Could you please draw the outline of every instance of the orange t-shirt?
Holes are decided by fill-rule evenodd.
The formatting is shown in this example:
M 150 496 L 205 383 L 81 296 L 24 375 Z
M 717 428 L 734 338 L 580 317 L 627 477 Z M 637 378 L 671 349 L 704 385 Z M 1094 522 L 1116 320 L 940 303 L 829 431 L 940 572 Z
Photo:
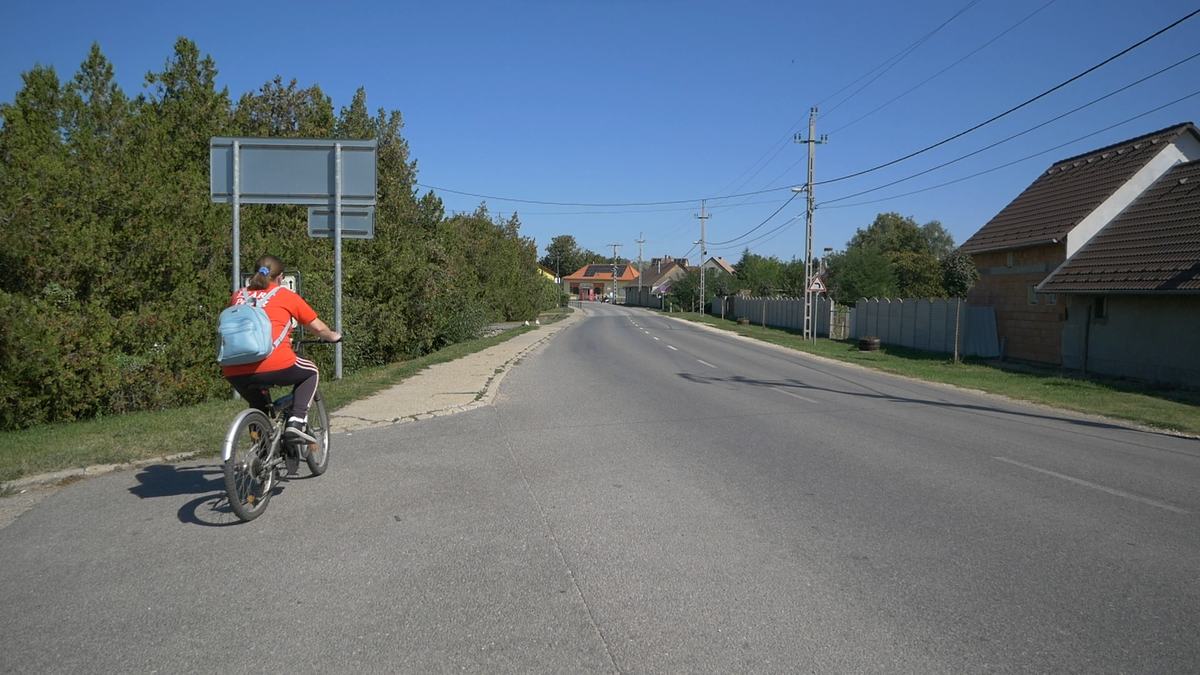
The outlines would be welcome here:
M 286 288 L 280 288 L 263 307 L 272 325 L 272 340 L 278 339 L 282 332 L 288 329 L 289 320 L 294 319 L 302 326 L 307 325 L 318 318 L 316 312 L 297 294 Z M 253 363 L 223 367 L 222 372 L 225 377 L 255 373 L 276 371 L 288 368 L 296 362 L 297 357 L 291 346 L 291 338 L 289 334 L 265 360 Z M 250 297 L 259 301 L 279 285 L 271 284 L 266 290 L 247 290 Z M 231 297 L 230 306 L 245 304 L 245 300 L 240 290 Z

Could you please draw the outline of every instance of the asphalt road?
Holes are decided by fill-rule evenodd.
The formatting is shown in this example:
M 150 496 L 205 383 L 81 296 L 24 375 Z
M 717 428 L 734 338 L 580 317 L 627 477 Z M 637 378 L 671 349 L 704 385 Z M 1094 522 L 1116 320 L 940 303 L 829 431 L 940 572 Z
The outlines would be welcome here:
M 69 485 L 0 531 L 0 672 L 456 672 L 569 673 L 1195 673 L 1200 667 L 1200 443 L 831 364 L 624 307 L 595 304 L 588 316 L 509 372 L 493 406 L 446 417 L 339 436 L 328 475 L 288 482 L 261 519 L 240 525 L 221 504 L 220 466 L 210 460 L 108 475 Z

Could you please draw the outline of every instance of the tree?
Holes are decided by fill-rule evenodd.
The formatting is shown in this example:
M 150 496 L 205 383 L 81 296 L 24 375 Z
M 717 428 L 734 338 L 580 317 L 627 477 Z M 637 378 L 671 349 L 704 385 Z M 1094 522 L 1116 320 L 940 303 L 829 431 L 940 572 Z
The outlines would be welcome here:
M 925 242 L 930 254 L 939 261 L 943 260 L 956 249 L 953 237 L 942 225 L 940 221 L 934 220 L 920 227 L 922 237 Z
M 847 249 L 845 252 L 832 254 L 828 261 L 828 272 L 826 282 L 832 297 L 838 302 L 845 304 L 854 304 L 859 298 L 886 297 L 896 297 L 899 286 L 891 265 L 891 261 L 874 246 L 860 246 Z
M 948 296 L 954 298 L 960 298 L 965 297 L 969 290 L 978 282 L 980 275 L 971 256 L 960 249 L 956 249 L 942 260 L 941 265 L 943 277 L 943 284 Z
M 552 238 L 551 242 L 546 248 L 546 254 L 539 263 L 549 269 L 554 270 L 557 277 L 561 277 L 572 274 L 586 264 L 585 253 L 579 248 L 574 237 L 570 235 L 560 235 Z
M 783 263 L 777 258 L 773 256 L 768 258 L 752 253 L 747 247 L 735 267 L 737 277 L 743 287 L 760 296 L 775 295 L 783 286 Z

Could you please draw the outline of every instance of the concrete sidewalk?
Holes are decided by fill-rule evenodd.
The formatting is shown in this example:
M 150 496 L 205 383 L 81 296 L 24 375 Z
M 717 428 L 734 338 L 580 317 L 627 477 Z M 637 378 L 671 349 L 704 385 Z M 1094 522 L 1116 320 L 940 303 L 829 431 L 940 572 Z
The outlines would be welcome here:
M 457 413 L 490 404 L 494 398 L 500 382 L 516 363 L 550 339 L 583 318 L 584 312 L 576 310 L 563 320 L 542 326 L 487 349 L 454 361 L 434 365 L 390 388 L 365 399 L 359 400 L 331 413 L 331 432 L 340 433 L 364 428 L 383 426 Z
M 461 412 L 490 404 L 494 399 L 499 383 L 517 362 L 560 332 L 583 319 L 585 313 L 577 309 L 564 319 L 512 338 L 500 344 L 454 361 L 434 365 L 384 391 L 331 412 L 331 432 L 338 433 L 411 421 Z M 41 489 L 36 496 L 26 490 L 61 484 L 65 480 L 83 478 L 156 464 L 172 463 L 195 458 L 196 452 L 185 452 L 167 457 L 151 458 L 128 464 L 110 464 L 68 469 L 29 476 L 5 483 L 3 487 L 18 490 L 18 494 L 0 500 L 0 528 L 9 523 L 15 516 L 50 493 Z

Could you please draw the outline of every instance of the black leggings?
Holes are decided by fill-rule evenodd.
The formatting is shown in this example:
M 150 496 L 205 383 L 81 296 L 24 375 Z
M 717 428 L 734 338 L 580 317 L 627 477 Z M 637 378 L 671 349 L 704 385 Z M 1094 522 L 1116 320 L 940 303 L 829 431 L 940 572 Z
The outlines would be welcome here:
M 305 420 L 319 383 L 319 372 L 316 365 L 310 361 L 298 358 L 295 364 L 288 368 L 280 370 L 232 376 L 226 378 L 236 391 L 254 408 L 265 411 L 271 402 L 269 388 L 273 386 L 293 386 L 294 402 L 291 415 Z

